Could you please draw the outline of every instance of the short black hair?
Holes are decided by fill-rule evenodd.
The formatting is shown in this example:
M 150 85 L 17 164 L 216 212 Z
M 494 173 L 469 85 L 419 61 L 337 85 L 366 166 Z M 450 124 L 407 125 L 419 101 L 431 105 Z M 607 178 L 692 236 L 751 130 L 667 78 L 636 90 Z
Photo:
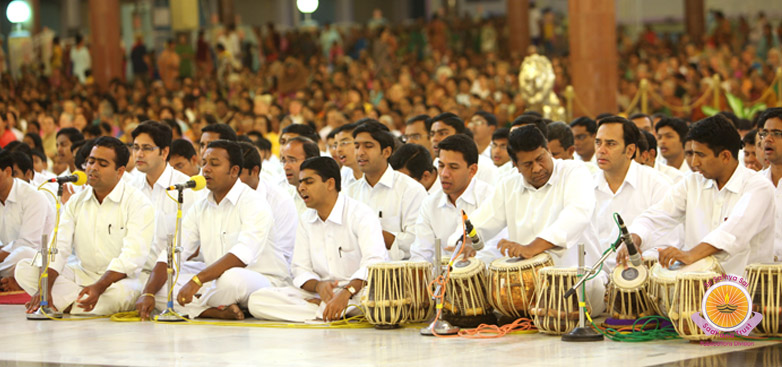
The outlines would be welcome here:
M 207 149 L 214 148 L 222 149 L 226 151 L 229 157 L 229 161 L 230 165 L 229 169 L 234 166 L 238 166 L 239 170 L 238 174 L 240 174 L 243 166 L 243 160 L 242 151 L 238 142 L 223 139 L 219 139 L 211 142 L 207 145 Z
M 167 125 L 172 132 L 175 131 L 177 132 L 178 136 L 182 136 L 183 134 L 182 129 L 178 122 L 172 119 L 164 119 L 160 122 L 162 122 L 162 124 Z
M 547 126 L 548 133 L 547 134 L 547 139 L 549 142 L 557 140 L 563 149 L 567 149 L 574 145 L 574 135 L 570 126 L 561 121 L 557 121 L 552 123 Z
M 504 127 L 495 130 L 492 135 L 492 141 L 500 139 L 508 139 L 509 137 L 509 132 L 510 132 L 509 128 Z
M 315 142 L 308 138 L 302 136 L 298 136 L 288 140 L 285 145 L 287 145 L 293 142 L 297 142 L 302 144 L 302 147 L 305 154 L 305 159 L 316 157 L 320 156 L 320 150 L 318 146 Z
M 188 160 L 195 156 L 196 152 L 191 142 L 184 139 L 176 139 L 171 143 L 171 147 L 169 157 L 176 156 L 180 156 Z
M 335 135 L 344 132 L 351 133 L 352 135 L 352 131 L 360 124 L 354 123 L 349 123 L 340 126 L 334 129 Z
M 689 131 L 686 139 L 705 144 L 711 149 L 716 157 L 723 150 L 728 150 L 734 158 L 738 158 L 738 152 L 741 148 L 741 138 L 737 131 L 728 118 L 719 114 L 717 115 L 705 118 L 695 123 Z
M 435 122 L 441 122 L 455 129 L 456 133 L 460 134 L 464 132 L 466 128 L 463 120 L 455 114 L 450 112 L 445 112 L 437 115 L 431 118 L 431 122 L 432 126 Z M 430 127 L 431 130 L 431 124 Z
M 323 157 L 320 156 L 309 158 L 303 161 L 300 167 L 300 172 L 306 169 L 313 170 L 324 182 L 330 179 L 334 179 L 335 183 L 335 188 L 337 192 L 341 192 L 341 176 L 340 169 L 336 161 L 330 157 Z
M 127 165 L 130 155 L 130 153 L 127 146 L 118 139 L 113 137 L 102 136 L 94 140 L 94 147 L 106 147 L 114 150 L 115 154 L 115 160 L 116 170 L 120 167 L 124 167 Z
M 373 140 L 377 141 L 380 145 L 381 151 L 388 147 L 389 147 L 393 150 L 395 146 L 395 139 L 393 135 L 387 131 L 387 127 L 376 120 L 370 120 L 362 123 L 353 130 L 352 135 L 355 139 L 359 133 L 369 133 Z
M 634 113 L 628 117 L 629 120 L 633 120 L 639 118 L 646 118 L 650 120 L 651 122 L 651 117 L 648 115 L 644 113 Z
M 602 113 L 598 115 L 597 115 L 595 119 L 596 123 L 598 123 L 602 120 L 609 117 L 614 117 L 615 115 L 611 113 Z
M 424 122 L 425 128 L 428 135 L 431 129 L 432 121 L 429 115 L 423 114 L 419 114 L 421 115 L 417 115 L 410 118 L 405 122 L 406 126 L 414 124 L 420 121 Z
M 33 162 L 30 156 L 20 151 L 14 151 L 10 153 L 12 158 L 14 162 L 24 174 L 29 171 L 34 171 Z
M 74 154 L 74 165 L 79 169 L 83 169 L 84 164 L 89 156 L 94 145 L 95 139 L 88 139 L 75 144 L 71 148 L 76 147 L 76 150 Z
M 77 129 L 72 127 L 67 127 L 69 128 L 64 128 L 59 130 L 56 135 L 56 137 L 59 137 L 60 135 L 64 135 L 68 137 L 68 138 L 71 143 L 75 143 L 84 140 L 84 137 L 82 133 Z
M 533 125 L 537 127 L 539 131 L 543 132 L 544 138 L 548 133 L 548 129 L 547 125 L 545 121 L 541 116 L 537 115 L 527 112 L 517 117 L 511 124 L 511 128 L 517 126 Z
M 758 120 L 758 129 L 763 129 L 766 121 L 769 119 L 776 118 L 782 120 L 782 107 L 772 107 L 774 108 L 769 108 L 764 111 L 759 115 Z
M 669 127 L 675 131 L 679 136 L 679 137 L 683 147 L 689 130 L 686 122 L 681 119 L 669 117 L 664 117 L 659 120 L 655 126 L 655 132 L 659 133 L 659 129 L 665 127 Z M 728 119 L 723 116 L 726 122 L 731 123 Z M 732 123 L 730 127 L 733 127 Z
M 334 139 L 338 131 L 338 129 L 333 129 L 327 134 L 326 139 L 326 140 L 330 139 Z
M 262 161 L 257 149 L 253 144 L 246 142 L 238 142 L 242 152 L 243 161 L 242 168 L 248 170 L 246 171 L 251 172 L 253 168 L 257 166 L 260 172 L 262 168 Z
M 404 168 L 408 170 L 412 178 L 419 180 L 423 177 L 424 172 L 433 172 L 434 168 L 431 156 L 428 150 L 424 147 L 417 144 L 407 143 L 399 147 L 389 158 L 389 163 L 394 170 L 398 170 Z
M 518 152 L 530 152 L 542 147 L 547 149 L 547 141 L 543 133 L 534 125 L 525 125 L 511 132 L 509 136 L 509 141 L 507 149 L 510 156 L 515 163 L 517 159 L 516 154 Z
M 465 135 L 461 134 L 457 134 L 444 138 L 438 145 L 438 149 L 441 151 L 445 150 L 459 152 L 461 153 L 468 166 L 474 164 L 478 164 L 479 155 L 477 146 L 473 140 Z
M 11 168 L 13 171 L 13 165 L 15 161 L 10 151 L 6 150 L 2 150 L 4 151 L 0 151 L 0 170 L 4 170 L 7 168 Z
M 647 151 L 650 150 L 657 150 L 657 140 L 655 136 L 655 135 L 648 131 L 644 130 L 640 131 L 644 136 L 646 139 L 648 146 Z
M 314 142 L 316 142 L 320 139 L 314 128 L 306 124 L 292 124 L 282 129 L 281 135 L 287 133 L 292 133 L 308 138 Z
M 610 116 L 600 120 L 600 123 L 598 124 L 598 128 L 605 124 L 622 124 L 623 138 L 625 148 L 632 144 L 636 146 L 636 151 L 631 158 L 635 158 L 638 151 L 638 142 L 640 134 L 640 129 L 631 121 L 622 117 L 616 116 Z
M 163 149 L 171 146 L 172 136 L 172 131 L 169 126 L 152 120 L 148 120 L 138 125 L 131 133 L 132 138 L 134 139 L 143 133 L 149 135 L 153 140 L 156 146 L 162 151 Z
M 261 136 L 254 144 L 257 148 L 263 151 L 271 151 L 272 147 L 272 143 L 267 139 L 265 137 Z
M 478 110 L 474 115 L 478 115 L 484 118 L 489 126 L 494 126 L 496 127 L 498 123 L 495 115 L 491 113 L 482 110 Z
M 597 131 L 597 125 L 596 121 L 586 116 L 582 116 L 573 120 L 570 124 L 571 129 L 577 126 L 581 126 L 585 128 L 590 135 L 595 135 Z
M 756 143 L 757 134 L 757 130 L 753 129 L 752 129 L 742 138 L 742 142 L 743 146 L 748 146 L 746 145 L 754 146 Z
M 219 140 L 226 140 L 236 142 L 237 140 L 237 135 L 233 128 L 226 124 L 217 123 L 215 124 L 209 124 L 205 126 L 201 129 L 202 133 L 207 132 L 211 132 L 219 134 Z
M 43 145 L 41 136 L 35 133 L 26 133 L 24 137 L 28 137 L 33 140 L 33 144 L 34 146 L 30 148 L 37 149 L 43 151 L 44 151 L 44 147 Z
M 91 135 L 95 137 L 101 136 L 102 132 L 99 126 L 97 125 L 92 124 L 85 126 L 82 130 L 82 134 L 86 134 Z
M 637 144 L 637 148 L 638 146 L 637 152 L 645 152 L 649 150 L 649 144 L 646 137 L 646 134 L 643 134 L 641 130 L 641 133 L 639 133 L 639 138 Z

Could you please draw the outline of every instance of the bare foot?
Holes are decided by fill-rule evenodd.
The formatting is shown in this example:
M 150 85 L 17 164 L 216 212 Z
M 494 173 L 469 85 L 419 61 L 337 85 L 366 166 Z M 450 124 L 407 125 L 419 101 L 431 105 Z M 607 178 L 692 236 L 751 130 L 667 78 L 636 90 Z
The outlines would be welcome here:
M 210 308 L 201 313 L 198 317 L 201 318 L 209 318 L 229 320 L 243 320 L 245 317 L 243 312 L 238 305 L 234 304 L 221 309 L 217 308 Z
M 5 291 L 3 292 L 20 291 L 24 290 L 18 285 L 18 284 L 13 277 L 6 277 L 8 278 L 4 278 L 0 279 L 0 290 Z

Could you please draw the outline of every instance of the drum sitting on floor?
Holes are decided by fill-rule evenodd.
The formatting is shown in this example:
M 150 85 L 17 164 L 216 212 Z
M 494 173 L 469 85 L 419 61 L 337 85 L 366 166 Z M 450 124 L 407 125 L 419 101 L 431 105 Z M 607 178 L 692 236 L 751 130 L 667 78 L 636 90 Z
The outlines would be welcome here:
M 668 315 L 677 333 L 684 339 L 694 341 L 714 339 L 717 336 L 704 333 L 691 317 L 695 312 L 700 312 L 704 295 L 710 283 L 717 277 L 722 275 L 716 272 L 682 272 L 677 274 L 673 300 Z
M 535 305 L 535 288 L 539 270 L 548 266 L 554 266 L 550 255 L 543 253 L 529 259 L 514 257 L 506 257 L 494 260 L 489 267 L 489 301 L 492 307 L 504 315 L 515 318 L 524 317 L 529 317 L 529 309 Z
M 752 298 L 753 311 L 759 312 L 764 316 L 761 322 L 754 330 L 756 334 L 764 336 L 782 336 L 782 306 L 781 302 L 782 292 L 782 264 L 776 263 L 770 264 L 752 264 L 748 265 L 745 271 L 745 278 L 749 284 L 748 289 L 749 293 Z
M 431 264 L 427 262 L 408 262 L 396 261 L 373 264 L 368 267 L 368 274 L 366 290 L 362 296 L 361 303 L 365 310 L 366 319 L 378 328 L 393 328 L 405 322 L 419 322 L 428 318 L 432 310 L 432 305 L 427 290 L 428 285 L 431 279 Z
M 627 269 L 620 265 L 615 268 L 611 275 L 610 282 L 607 289 L 608 299 L 607 305 L 610 317 L 617 319 L 621 319 L 628 320 L 653 315 L 655 312 L 650 302 L 647 294 L 649 285 L 649 271 L 645 265 L 638 266 L 638 267 L 629 264 Z
M 534 324 L 542 333 L 557 335 L 568 333 L 578 325 L 579 318 L 578 299 L 575 295 L 566 299 L 562 296 L 578 282 L 577 268 L 565 268 L 545 267 L 539 271 L 538 283 L 536 287 L 536 306 L 530 309 Z M 587 298 L 586 302 L 588 310 L 592 310 Z
M 720 274 L 724 273 L 718 261 L 712 256 L 708 256 L 690 265 L 684 265 L 677 262 L 668 269 L 664 268 L 658 263 L 653 266 L 651 270 L 651 277 L 648 295 L 654 309 L 657 314 L 668 318 L 674 296 L 676 281 L 676 275 L 680 273 L 697 272 L 715 272 Z
M 460 259 L 455 260 L 449 275 L 443 303 L 443 318 L 456 326 L 468 328 L 475 327 L 483 323 L 497 323 L 487 298 L 486 266 L 481 260 L 474 258 L 464 260 Z

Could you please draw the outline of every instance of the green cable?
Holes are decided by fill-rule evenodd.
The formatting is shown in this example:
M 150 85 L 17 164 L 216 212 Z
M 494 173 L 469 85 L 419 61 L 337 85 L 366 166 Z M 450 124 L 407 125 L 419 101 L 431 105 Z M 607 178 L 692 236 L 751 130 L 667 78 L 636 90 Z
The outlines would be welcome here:
M 633 331 L 626 333 L 622 333 L 613 328 L 607 328 L 604 331 L 591 321 L 592 327 L 602 334 L 607 338 L 613 341 L 622 342 L 645 342 L 659 340 L 667 340 L 680 339 L 680 337 L 673 327 L 674 326 L 661 327 L 662 322 L 671 320 L 661 316 L 654 315 L 640 318 L 635 321 L 632 326 Z M 655 322 L 657 326 L 653 329 L 646 329 L 650 322 Z M 643 330 L 636 331 L 635 329 L 640 323 Z

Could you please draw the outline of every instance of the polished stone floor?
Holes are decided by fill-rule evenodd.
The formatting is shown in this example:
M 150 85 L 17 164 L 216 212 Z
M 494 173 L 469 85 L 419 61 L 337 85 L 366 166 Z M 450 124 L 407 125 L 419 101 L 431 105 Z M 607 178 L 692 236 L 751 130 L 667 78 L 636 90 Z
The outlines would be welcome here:
M 585 343 L 565 343 L 556 337 L 539 334 L 515 334 L 496 339 L 442 339 L 420 336 L 416 328 L 404 328 L 392 330 L 358 329 L 319 330 L 283 328 L 255 328 L 226 326 L 113 322 L 107 319 L 69 322 L 27 321 L 22 306 L 0 306 L 0 366 L 65 366 L 80 365 L 145 366 L 238 366 L 256 365 L 273 366 L 452 366 L 488 367 L 493 366 L 632 366 L 655 365 L 680 366 L 782 366 L 782 344 L 769 341 L 754 342 L 754 346 L 703 346 L 680 340 L 639 343 L 623 343 L 608 341 Z

